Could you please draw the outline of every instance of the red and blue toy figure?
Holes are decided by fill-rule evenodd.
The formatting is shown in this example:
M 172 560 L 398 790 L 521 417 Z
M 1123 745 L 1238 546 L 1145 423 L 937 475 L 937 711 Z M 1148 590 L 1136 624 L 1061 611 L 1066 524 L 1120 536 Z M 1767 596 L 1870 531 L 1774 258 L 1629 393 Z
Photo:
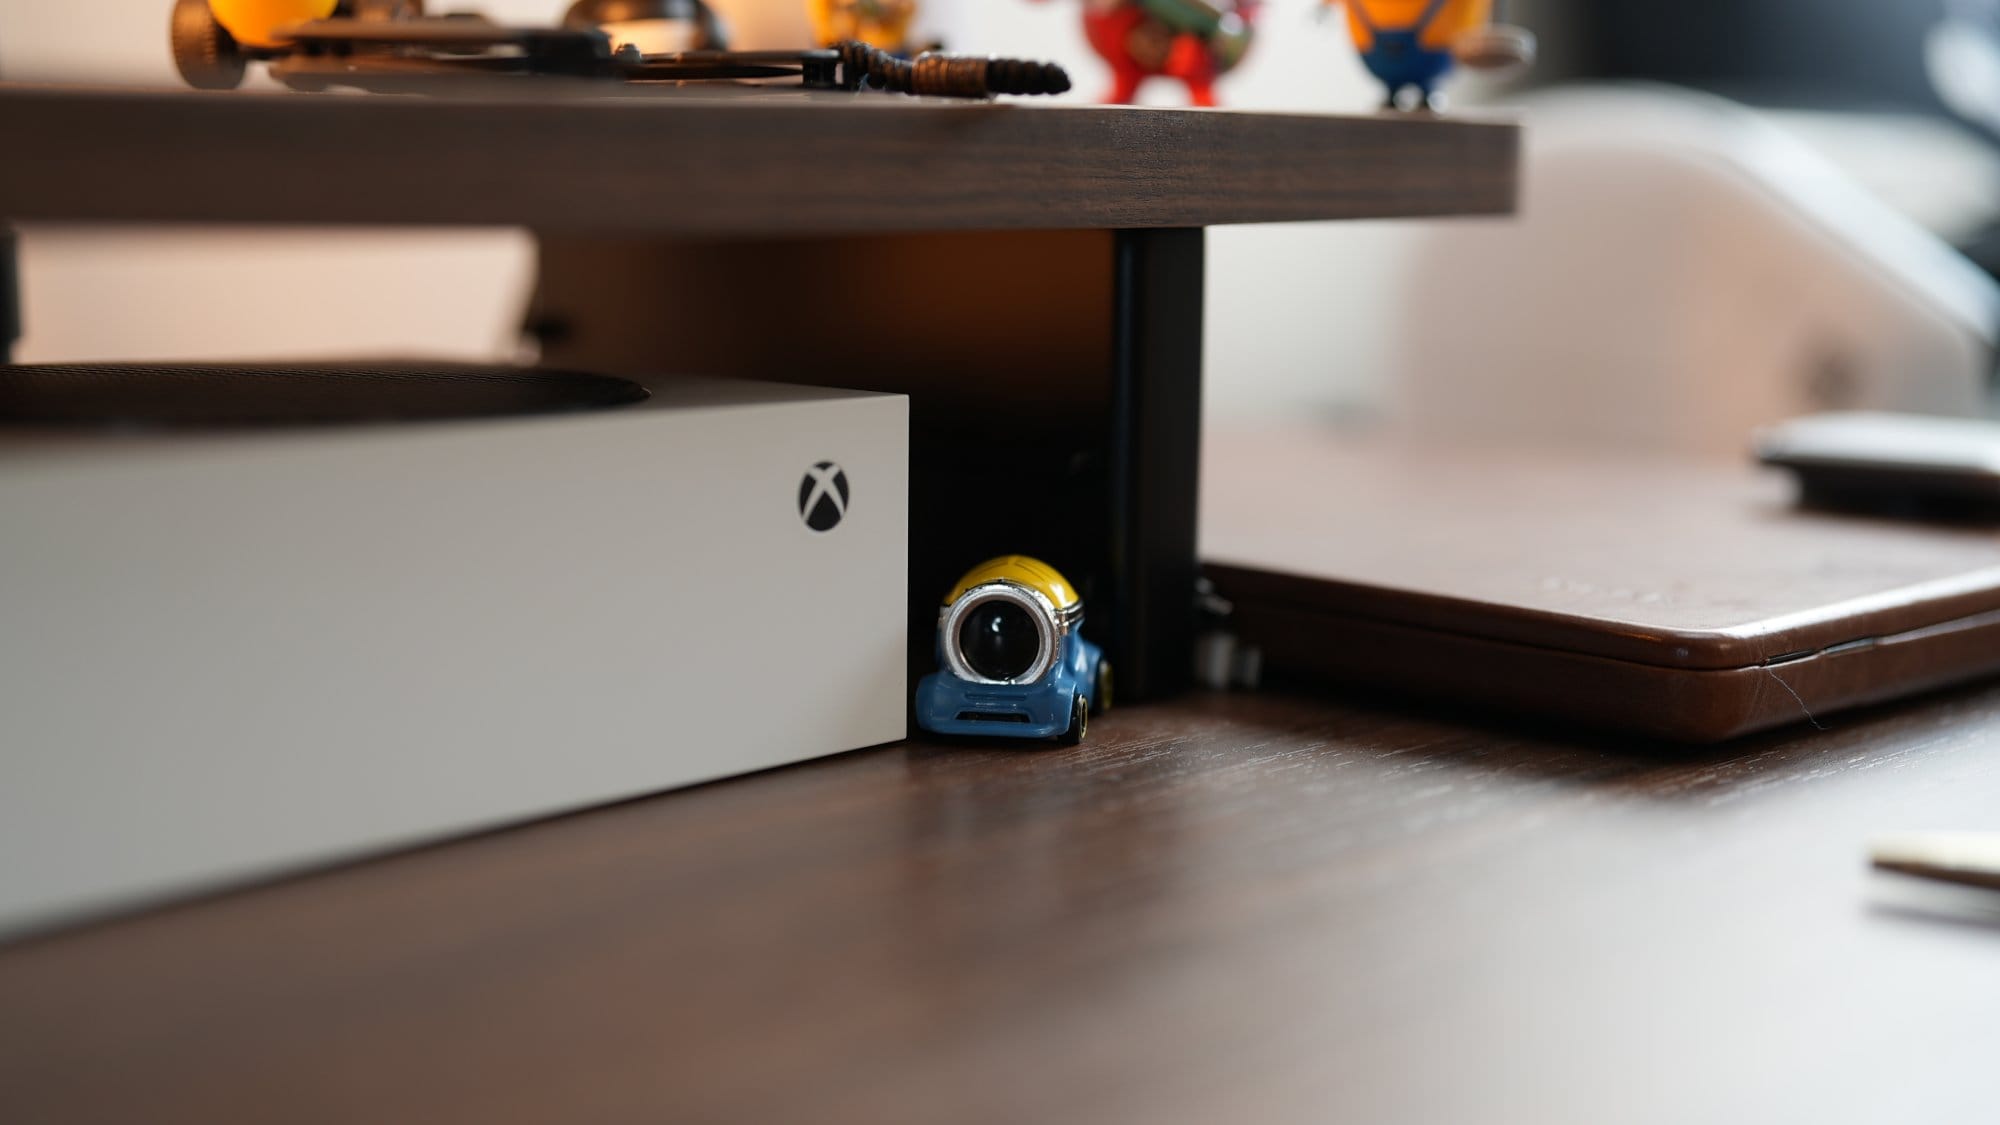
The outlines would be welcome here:
M 1323 0 L 1330 7 L 1345 2 L 1350 33 L 1366 67 L 1387 89 L 1386 108 L 1436 109 L 1440 104 L 1438 85 L 1459 64 L 1482 69 L 1501 69 L 1525 64 L 1533 59 L 1534 37 L 1521 29 L 1493 25 L 1493 0 Z
M 1186 84 L 1193 106 L 1216 106 L 1215 81 L 1240 63 L 1253 41 L 1252 23 L 1260 0 L 1083 0 L 1085 31 L 1090 44 L 1112 69 L 1112 87 L 1103 100 L 1111 104 L 1133 103 L 1142 84 L 1151 77 L 1174 78 Z

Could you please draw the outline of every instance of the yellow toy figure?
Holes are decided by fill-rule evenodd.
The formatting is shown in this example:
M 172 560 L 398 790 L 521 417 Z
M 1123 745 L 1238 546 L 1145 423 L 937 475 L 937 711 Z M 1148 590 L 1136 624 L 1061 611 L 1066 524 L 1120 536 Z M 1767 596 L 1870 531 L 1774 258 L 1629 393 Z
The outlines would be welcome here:
M 216 19 L 240 45 L 253 48 L 276 46 L 275 32 L 286 27 L 332 16 L 339 0 L 207 0 L 207 5 Z
M 808 0 L 808 9 L 817 41 L 823 46 L 830 47 L 849 40 L 858 40 L 876 48 L 894 53 L 907 51 L 909 29 L 917 10 L 916 0 Z
M 1386 108 L 1439 108 L 1438 85 L 1457 62 L 1478 69 L 1500 69 L 1532 62 L 1535 38 L 1523 29 L 1493 25 L 1493 0 L 1345 0 L 1351 37 L 1366 66 L 1387 88 Z M 1344 0 L 1322 0 L 1330 8 Z

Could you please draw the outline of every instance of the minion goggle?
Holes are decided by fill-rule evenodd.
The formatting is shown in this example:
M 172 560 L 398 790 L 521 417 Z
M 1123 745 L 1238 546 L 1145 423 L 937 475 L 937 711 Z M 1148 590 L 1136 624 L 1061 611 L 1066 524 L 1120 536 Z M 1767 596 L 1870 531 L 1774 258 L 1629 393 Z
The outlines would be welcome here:
M 1021 685 L 1037 682 L 1049 673 L 1058 660 L 1063 641 L 1082 621 L 1081 601 L 1060 610 L 1041 592 L 1018 582 L 998 578 L 969 588 L 940 613 L 940 646 L 946 664 L 954 675 L 965 681 L 994 685 Z

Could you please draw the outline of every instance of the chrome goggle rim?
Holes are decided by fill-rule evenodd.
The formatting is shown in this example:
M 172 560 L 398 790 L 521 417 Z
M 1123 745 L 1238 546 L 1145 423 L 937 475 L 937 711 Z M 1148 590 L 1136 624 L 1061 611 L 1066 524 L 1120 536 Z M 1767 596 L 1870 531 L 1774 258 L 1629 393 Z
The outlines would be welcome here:
M 1038 682 L 1053 668 L 1058 657 L 1059 641 L 1068 630 L 1068 623 L 1047 598 L 1038 592 L 1013 582 L 1000 580 L 981 584 L 966 591 L 944 613 L 940 622 L 941 646 L 948 668 L 955 676 L 964 681 L 997 686 L 1016 686 Z M 966 615 L 982 604 L 996 600 L 1006 601 L 1021 607 L 1036 624 L 1040 648 L 1035 661 L 1023 675 L 1008 679 L 994 679 L 976 672 L 963 657 L 958 642 L 959 630 Z

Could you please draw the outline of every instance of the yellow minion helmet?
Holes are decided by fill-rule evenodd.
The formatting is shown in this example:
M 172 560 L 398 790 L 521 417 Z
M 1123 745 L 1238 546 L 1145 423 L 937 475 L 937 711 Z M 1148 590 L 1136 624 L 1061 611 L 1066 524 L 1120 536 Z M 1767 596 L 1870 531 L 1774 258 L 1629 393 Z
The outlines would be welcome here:
M 1083 602 L 1073 586 L 1056 569 L 1028 556 L 1010 555 L 992 559 L 968 571 L 948 594 L 939 613 L 939 647 L 942 660 L 957 678 L 973 683 L 1020 684 L 1039 682 L 1061 658 L 1067 638 L 1081 625 Z
M 1004 582 L 1039 593 L 1063 619 L 1073 618 L 1081 613 L 1082 600 L 1073 585 L 1056 569 L 1041 561 L 1025 555 L 1008 555 L 989 560 L 969 570 L 944 598 L 943 605 L 948 608 L 974 588 L 997 582 Z

